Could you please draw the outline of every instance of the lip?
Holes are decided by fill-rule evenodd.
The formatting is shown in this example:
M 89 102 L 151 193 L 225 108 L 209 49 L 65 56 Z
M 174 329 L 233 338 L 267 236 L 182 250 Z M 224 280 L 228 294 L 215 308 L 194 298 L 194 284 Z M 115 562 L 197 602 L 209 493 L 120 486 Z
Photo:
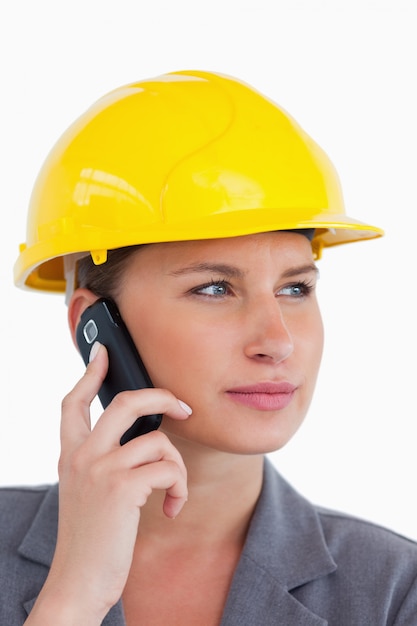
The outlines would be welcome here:
M 281 410 L 287 407 L 290 403 L 296 390 L 296 386 L 286 381 L 280 382 L 264 382 L 248 385 L 241 386 L 230 389 L 226 392 L 231 399 L 236 402 L 245 406 L 265 411 L 277 410 Z

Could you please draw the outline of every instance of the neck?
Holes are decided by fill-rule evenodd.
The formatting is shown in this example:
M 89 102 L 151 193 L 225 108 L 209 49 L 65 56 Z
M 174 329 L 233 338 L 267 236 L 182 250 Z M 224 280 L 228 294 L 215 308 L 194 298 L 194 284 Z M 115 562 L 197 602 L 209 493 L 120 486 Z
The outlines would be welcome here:
M 242 546 L 252 514 L 261 490 L 263 467 L 263 455 L 243 456 L 226 453 L 201 447 L 197 451 L 196 446 L 169 436 L 182 455 L 187 469 L 189 494 L 187 502 L 176 520 L 167 519 L 162 510 L 162 505 L 165 494 L 161 492 L 154 492 L 141 512 L 141 519 L 138 540 L 147 542 L 154 540 L 172 547 L 181 545 L 206 544 L 237 543 Z

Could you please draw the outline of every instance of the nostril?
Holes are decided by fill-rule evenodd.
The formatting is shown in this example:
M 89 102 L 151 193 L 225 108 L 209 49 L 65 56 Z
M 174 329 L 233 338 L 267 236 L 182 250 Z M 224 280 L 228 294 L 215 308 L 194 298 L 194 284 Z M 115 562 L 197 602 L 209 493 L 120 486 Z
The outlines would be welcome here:
M 264 362 L 277 363 L 285 360 L 292 354 L 294 347 L 292 340 L 288 335 L 287 337 L 283 337 L 279 340 L 269 339 L 262 339 L 257 341 L 246 347 L 246 356 L 253 360 L 256 360 L 260 362 Z

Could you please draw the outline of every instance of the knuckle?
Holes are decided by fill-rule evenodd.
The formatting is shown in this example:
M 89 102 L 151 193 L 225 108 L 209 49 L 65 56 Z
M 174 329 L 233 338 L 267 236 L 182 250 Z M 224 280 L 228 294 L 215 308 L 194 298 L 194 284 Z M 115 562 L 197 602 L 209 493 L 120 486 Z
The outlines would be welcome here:
M 67 409 L 73 405 L 73 392 L 71 391 L 64 396 L 61 402 L 61 406 L 62 412 L 65 412 Z
M 115 409 L 120 410 L 126 411 L 130 407 L 132 400 L 132 391 L 123 391 L 116 394 L 112 401 L 112 404 Z
M 60 456 L 59 456 L 57 468 L 58 470 L 58 474 L 60 478 L 64 475 L 66 466 L 67 466 L 67 459 L 63 452 L 61 452 Z
M 145 435 L 148 439 L 151 442 L 155 445 L 159 445 L 161 448 L 165 448 L 167 446 L 172 446 L 172 445 L 168 437 L 165 433 L 160 430 L 155 430 L 150 432 Z
M 88 463 L 87 456 L 83 446 L 81 446 L 68 454 L 61 452 L 58 463 L 58 472 L 60 476 L 66 475 L 67 476 L 75 476 L 79 475 L 85 471 L 84 468 L 88 466 L 92 467 L 91 463 Z
M 185 476 L 177 462 L 173 460 L 166 460 L 161 463 L 160 469 L 162 474 L 163 474 L 168 485 L 175 485 L 180 486 L 181 484 L 185 490 L 186 488 L 186 476 Z
M 87 406 L 89 406 L 89 401 L 80 396 L 80 393 L 77 393 L 78 388 L 76 387 L 66 394 L 61 401 L 61 414 L 69 413 L 73 410 L 78 410 L 82 409 Z

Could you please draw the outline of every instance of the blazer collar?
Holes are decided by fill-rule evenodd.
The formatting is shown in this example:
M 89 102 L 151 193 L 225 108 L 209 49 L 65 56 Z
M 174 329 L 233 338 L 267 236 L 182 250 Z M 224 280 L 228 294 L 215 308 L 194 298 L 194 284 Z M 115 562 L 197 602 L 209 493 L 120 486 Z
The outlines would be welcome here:
M 43 565 L 49 568 L 51 564 L 55 549 L 58 523 L 58 485 L 54 485 L 49 487 L 44 498 L 30 527 L 18 549 L 18 553 L 23 557 L 35 562 Z
M 276 471 L 269 461 L 265 459 L 263 488 L 250 526 L 242 555 L 235 573 L 223 615 L 221 626 L 271 626 L 284 623 L 288 626 L 319 626 L 327 623 L 323 619 L 312 613 L 290 594 L 292 589 L 333 572 L 337 568 L 327 547 L 318 515 L 313 506 L 293 489 Z M 53 486 L 47 493 L 33 522 L 19 548 L 19 555 L 49 568 L 54 554 L 58 520 L 58 486 Z M 109 612 L 102 626 L 125 626 L 121 601 Z M 37 597 L 25 601 L 25 608 L 29 613 Z
M 276 471 L 266 458 L 264 466 L 264 479 L 262 491 L 250 525 L 243 552 L 234 576 L 223 616 L 221 626 L 271 626 L 281 624 L 288 626 L 317 626 L 326 624 L 326 621 L 310 611 L 290 594 L 290 590 L 331 573 L 336 569 L 336 565 L 327 547 L 318 515 L 314 507 L 291 487 Z
M 58 523 L 58 486 L 54 485 L 48 490 L 44 499 L 27 533 L 19 547 L 18 552 L 22 557 L 42 565 L 49 569 L 51 564 L 55 549 Z M 119 602 L 110 611 L 103 622 L 103 626 L 125 626 L 123 611 L 121 602 Z M 28 615 L 36 601 L 37 596 L 26 600 L 23 604 Z M 41 588 L 44 581 L 41 579 L 39 587 Z M 47 574 L 47 569 L 45 569 L 45 577 Z

